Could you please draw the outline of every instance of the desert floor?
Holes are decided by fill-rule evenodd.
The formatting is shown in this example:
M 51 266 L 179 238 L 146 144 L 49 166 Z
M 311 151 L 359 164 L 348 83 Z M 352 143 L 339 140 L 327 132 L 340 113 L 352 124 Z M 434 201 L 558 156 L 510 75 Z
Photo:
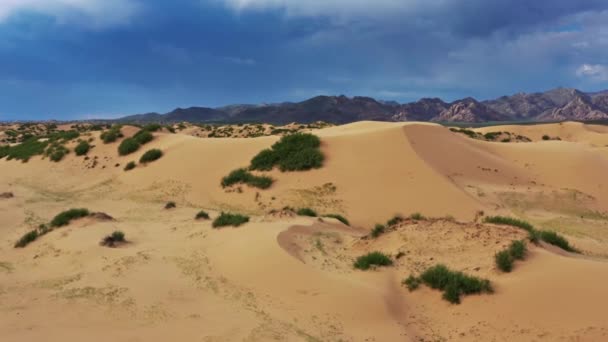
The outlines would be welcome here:
M 105 145 L 97 140 L 87 159 L 70 154 L 58 164 L 36 157 L 27 162 L 0 160 L 0 192 L 13 192 L 14 198 L 0 198 L 0 341 L 487 341 L 608 341 L 608 318 L 608 127 L 574 123 L 479 128 L 478 132 L 507 131 L 530 137 L 529 144 L 478 141 L 435 124 L 361 122 L 313 131 L 321 138 L 325 162 L 321 169 L 302 172 L 269 172 L 276 182 L 268 191 L 245 187 L 240 191 L 225 191 L 219 181 L 233 169 L 247 165 L 254 155 L 273 144 L 280 137 L 238 138 L 199 138 L 184 134 L 156 133 L 153 141 L 133 155 L 118 157 L 117 143 Z M 509 274 L 497 271 L 493 256 L 513 240 L 526 238 L 526 233 L 515 228 L 481 223 L 480 214 L 520 217 L 539 227 L 563 233 L 583 254 L 568 253 L 546 244 L 530 245 L 529 256 Z M 496 293 L 466 296 L 458 306 L 443 301 L 440 292 L 424 287 L 411 293 L 401 283 L 404 278 L 438 263 L 491 280 Z M 22 235 L 65 209 L 82 207 L 113 216 L 113 222 L 85 218 L 47 234 L 25 248 L 12 247 Z M 236 228 L 213 229 L 210 221 L 198 221 L 193 218 L 203 208 L 215 218 L 222 210 L 250 214 L 251 222 Z M 357 271 L 351 266 L 358 255 L 377 250 L 393 255 L 403 253 L 394 266 L 370 271 Z M 372 228 L 399 213 L 405 217 L 418 211 L 429 219 L 407 220 L 376 239 L 365 238 Z M 298 217 L 282 207 L 311 207 L 321 214 L 341 214 L 349 219 L 351 227 L 329 218 Z M 154 163 L 125 172 L 123 166 L 154 146 L 166 154 Z M 98 241 L 114 230 L 123 230 L 130 243 L 118 248 L 103 248 Z M 176 209 L 163 209 L 168 200 L 177 202 Z M 126 137 L 138 131 L 133 127 L 123 127 Z M 543 134 L 562 139 L 544 141 Z

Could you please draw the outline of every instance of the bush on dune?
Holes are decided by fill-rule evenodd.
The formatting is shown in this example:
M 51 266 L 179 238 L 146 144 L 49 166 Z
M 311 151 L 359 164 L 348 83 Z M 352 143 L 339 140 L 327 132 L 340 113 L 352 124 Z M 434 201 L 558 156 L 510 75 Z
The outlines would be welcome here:
M 333 218 L 339 221 L 348 226 L 350 226 L 350 224 L 348 220 L 343 216 L 338 214 L 327 214 L 323 216 L 326 217 Z
M 484 218 L 484 222 L 489 223 L 503 225 L 508 225 L 520 228 L 525 230 L 530 231 L 534 230 L 534 227 L 529 223 L 525 221 L 509 217 L 499 216 L 489 216 Z
M 229 175 L 223 178 L 221 183 L 222 187 L 226 187 L 241 183 L 244 184 L 250 185 L 250 186 L 262 189 L 266 189 L 270 187 L 274 181 L 272 178 L 265 176 L 258 176 L 254 175 L 245 169 L 241 168 L 231 172 Z
M 149 131 L 145 130 L 142 129 L 133 136 L 133 137 L 139 144 L 143 145 L 153 140 L 154 138 L 154 136 Z
M 118 148 L 119 155 L 123 156 L 126 155 L 136 152 L 140 147 L 139 143 L 136 139 L 132 138 L 127 138 L 122 141 Z
M 553 231 L 548 231 L 544 230 L 540 232 L 540 239 L 545 242 L 558 247 L 566 251 L 575 253 L 579 253 L 579 251 L 570 245 L 568 241 L 564 237 L 557 233 Z
M 213 221 L 212 225 L 214 228 L 218 228 L 226 226 L 232 226 L 237 227 L 248 222 L 250 217 L 239 214 L 227 213 L 223 212 Z
M 29 244 L 30 243 L 36 240 L 39 236 L 38 231 L 36 230 L 32 230 L 25 234 L 15 243 L 14 247 L 17 248 L 23 248 Z
M 513 267 L 513 262 L 514 260 L 508 250 L 504 250 L 497 253 L 496 253 L 495 257 L 495 261 L 497 266 L 501 271 L 506 272 L 511 272 Z
M 296 211 L 297 215 L 302 216 L 316 217 L 317 215 L 317 213 L 313 210 L 309 208 L 301 208 Z
M 136 163 L 133 161 L 131 161 L 125 165 L 124 170 L 127 171 L 134 169 L 136 167 Z
M 320 144 L 320 140 L 317 136 L 306 133 L 296 133 L 284 136 L 269 149 L 263 150 L 252 159 L 250 169 L 255 170 L 266 171 L 270 170 L 276 166 L 282 171 L 303 171 L 321 167 L 324 160 L 324 155 L 319 151 Z
M 86 141 L 81 141 L 74 149 L 75 154 L 78 156 L 86 155 L 90 149 L 91 148 L 90 144 Z
M 54 217 L 50 224 L 52 228 L 53 227 L 59 227 L 64 226 L 69 224 L 72 220 L 88 216 L 91 213 L 86 209 L 80 208 L 78 209 L 72 209 L 62 212 Z
M 159 159 L 163 156 L 163 152 L 161 150 L 157 149 L 152 149 L 147 151 L 141 156 L 141 157 L 139 161 L 140 163 L 145 164 Z
M 210 218 L 209 214 L 206 212 L 202 210 L 196 214 L 195 219 L 200 220 L 204 219 L 206 220 Z
M 371 236 L 374 238 L 376 238 L 383 234 L 385 232 L 386 228 L 384 225 L 380 224 L 376 224 L 376 225 L 372 231 L 371 232 Z
M 357 269 L 363 270 L 367 270 L 374 266 L 382 267 L 383 266 L 390 266 L 394 263 L 389 256 L 381 252 L 375 251 L 377 252 L 372 252 L 361 256 L 357 258 L 353 266 Z
M 492 293 L 493 290 L 489 281 L 485 279 L 467 275 L 462 272 L 451 270 L 444 265 L 440 264 L 429 268 L 420 275 L 420 281 L 430 287 L 444 292 L 443 298 L 448 301 L 455 304 L 460 303 L 460 296 L 481 293 Z

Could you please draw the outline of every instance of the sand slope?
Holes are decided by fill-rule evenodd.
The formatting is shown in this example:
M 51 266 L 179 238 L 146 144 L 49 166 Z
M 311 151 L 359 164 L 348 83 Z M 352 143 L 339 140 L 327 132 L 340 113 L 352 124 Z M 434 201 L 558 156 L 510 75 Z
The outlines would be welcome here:
M 242 192 L 222 190 L 219 180 L 231 170 L 246 165 L 257 152 L 272 145 L 279 137 L 247 139 L 201 139 L 181 134 L 155 133 L 156 138 L 131 156 L 117 157 L 117 144 L 96 143 L 87 160 L 70 154 L 60 164 L 34 158 L 27 163 L 0 160 L 1 190 L 14 192 L 15 198 L 0 200 L 0 337 L 3 341 L 68 340 L 166 341 L 170 339 L 210 341 L 440 341 L 565 340 L 599 341 L 608 339 L 608 325 L 602 314 L 608 305 L 608 271 L 607 182 L 604 176 L 608 159 L 596 142 L 605 139 L 603 127 L 569 124 L 549 126 L 564 140 L 511 144 L 476 141 L 434 124 L 362 122 L 319 130 L 326 162 L 322 169 L 293 173 L 269 172 L 277 181 L 268 191 L 242 187 Z M 541 227 L 558 229 L 591 257 L 575 257 L 532 246 L 528 260 L 517 263 L 513 274 L 502 274 L 495 269 L 492 256 L 514 239 L 525 238 L 525 233 L 515 229 L 472 222 L 482 212 L 522 216 Z M 492 280 L 496 294 L 468 297 L 457 307 L 442 300 L 439 292 L 424 288 L 410 293 L 400 284 L 404 278 L 438 262 Z M 13 249 L 13 244 L 23 233 L 70 207 L 83 207 L 112 214 L 116 221 L 102 222 L 87 217 L 48 234 L 24 249 Z M 214 217 L 223 209 L 252 214 L 252 222 L 241 227 L 213 230 L 209 221 L 194 221 L 194 215 L 203 207 Z M 353 270 L 352 263 L 357 256 L 375 249 L 393 255 L 404 253 L 391 268 L 366 272 Z M 455 217 L 417 222 L 409 220 L 375 240 L 361 238 L 376 224 L 396 214 L 408 215 L 418 211 L 429 217 Z M 267 213 L 285 206 L 314 208 L 321 213 L 342 213 L 352 222 L 351 228 L 330 219 L 322 220 Z M 121 168 L 151 148 L 161 148 L 166 155 L 154 163 L 126 172 Z M 99 246 L 99 239 L 115 230 L 124 231 L 130 244 L 114 249 Z M 178 203 L 175 210 L 162 209 L 169 199 Z M 133 135 L 137 129 L 125 127 L 125 136 Z

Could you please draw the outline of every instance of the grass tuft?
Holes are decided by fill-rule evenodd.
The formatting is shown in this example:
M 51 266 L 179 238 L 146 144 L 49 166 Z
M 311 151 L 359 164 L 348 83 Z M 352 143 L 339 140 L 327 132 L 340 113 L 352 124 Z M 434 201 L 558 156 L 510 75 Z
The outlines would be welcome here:
M 163 156 L 163 152 L 161 150 L 157 149 L 153 149 L 146 151 L 141 157 L 139 161 L 139 162 L 145 164 L 159 159 Z
M 196 214 L 195 219 L 199 220 L 204 219 L 206 220 L 210 218 L 209 214 L 206 212 L 202 210 Z
M 134 169 L 136 167 L 136 163 L 133 161 L 131 161 L 125 165 L 124 170 L 127 171 Z
M 394 263 L 389 256 L 381 252 L 375 251 L 377 252 L 372 252 L 365 255 L 359 256 L 354 263 L 354 268 L 362 270 L 367 270 L 374 266 L 380 267 L 385 266 L 390 266 Z
M 421 274 L 420 278 L 423 283 L 432 288 L 444 291 L 443 298 L 454 304 L 460 303 L 460 296 L 481 293 L 492 293 L 493 290 L 489 281 L 485 279 L 467 275 L 458 271 L 452 271 L 444 265 L 440 264 L 429 268 Z
M 529 223 L 525 221 L 509 217 L 499 216 L 488 216 L 484 218 L 484 222 L 489 223 L 503 225 L 508 225 L 520 228 L 530 232 L 534 230 L 534 227 Z
M 326 217 L 333 218 L 339 221 L 348 226 L 350 226 L 350 224 L 348 220 L 343 216 L 338 214 L 327 214 L 323 216 Z
M 506 272 L 511 272 L 513 268 L 513 264 L 514 260 L 508 250 L 504 250 L 495 254 L 495 261 L 497 266 L 501 271 Z
M 136 139 L 132 138 L 127 138 L 122 141 L 118 148 L 119 155 L 122 156 L 130 154 L 135 152 L 140 148 L 140 144 L 139 143 Z
M 317 217 L 317 213 L 313 210 L 309 208 L 301 208 L 296 211 L 297 215 L 302 216 Z
M 385 232 L 386 228 L 384 225 L 380 224 L 376 224 L 376 225 L 372 231 L 371 232 L 371 236 L 374 238 L 376 238 L 383 234 Z
M 227 226 L 232 226 L 237 227 L 248 222 L 249 222 L 249 217 L 244 215 L 239 214 L 227 213 L 223 212 L 213 221 L 212 226 L 216 228 Z
M 87 216 L 91 213 L 87 209 L 81 208 L 77 208 L 79 209 L 74 208 L 60 213 L 54 217 L 50 223 L 50 227 L 61 227 L 69 224 L 73 220 Z
M 240 168 L 231 172 L 229 175 L 224 177 L 221 183 L 222 187 L 226 187 L 241 183 L 249 185 L 258 188 L 262 189 L 266 189 L 270 187 L 274 181 L 272 178 L 265 176 L 256 176 L 251 173 L 244 168 Z

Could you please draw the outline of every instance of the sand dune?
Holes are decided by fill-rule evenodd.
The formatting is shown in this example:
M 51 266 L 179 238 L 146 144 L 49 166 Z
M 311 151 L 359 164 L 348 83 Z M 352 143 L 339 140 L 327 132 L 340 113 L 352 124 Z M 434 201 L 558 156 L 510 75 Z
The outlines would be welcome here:
M 35 156 L 28 163 L 0 160 L 1 190 L 15 193 L 15 198 L 0 199 L 0 336 L 3 341 L 70 340 L 164 341 L 170 339 L 212 341 L 398 341 L 563 340 L 599 341 L 608 339 L 608 325 L 602 314 L 608 305 L 608 290 L 603 285 L 608 279 L 608 182 L 604 176 L 608 161 L 603 142 L 608 143 L 608 130 L 603 127 L 573 123 L 530 126 L 487 127 L 478 132 L 505 130 L 533 138 L 531 143 L 498 143 L 475 140 L 435 124 L 362 122 L 314 131 L 321 139 L 326 161 L 321 169 L 303 172 L 268 172 L 277 182 L 267 191 L 242 186 L 241 192 L 221 188 L 220 179 L 234 169 L 248 165 L 251 158 L 280 137 L 200 139 L 186 134 L 155 133 L 155 139 L 130 156 L 117 156 L 118 143 L 102 144 L 96 136 L 88 161 L 72 153 L 56 164 Z M 527 237 L 522 230 L 474 222 L 481 213 L 519 216 L 542 228 L 556 229 L 587 255 L 575 257 L 532 245 L 529 257 L 507 275 L 496 270 L 493 255 L 514 240 Z M 467 296 L 459 306 L 442 301 L 440 292 L 425 288 L 410 293 L 401 283 L 404 277 L 438 263 L 492 280 L 495 294 Z M 49 233 L 23 249 L 12 248 L 16 240 L 28 230 L 48 221 L 58 212 L 76 206 L 110 214 L 117 220 L 104 222 L 86 218 Z M 194 214 L 204 208 L 214 217 L 225 209 L 252 215 L 251 222 L 238 228 L 212 229 L 210 221 L 194 221 Z M 367 272 L 353 270 L 352 263 L 358 255 L 377 250 L 393 256 L 403 253 L 393 267 Z M 268 213 L 284 207 L 310 207 L 322 214 L 337 213 L 349 218 L 351 228 L 329 218 L 318 219 Z M 417 211 L 433 219 L 421 221 L 407 220 L 376 239 L 363 238 L 377 224 L 397 214 L 406 216 Z M 165 152 L 160 160 L 125 173 L 123 166 L 154 147 Z M 101 238 L 115 230 L 124 231 L 130 244 L 114 249 L 98 246 Z M 544 134 L 561 137 L 562 141 L 541 141 Z M 135 126 L 122 128 L 126 137 L 137 133 Z M 166 201 L 176 201 L 177 209 L 164 210 Z

